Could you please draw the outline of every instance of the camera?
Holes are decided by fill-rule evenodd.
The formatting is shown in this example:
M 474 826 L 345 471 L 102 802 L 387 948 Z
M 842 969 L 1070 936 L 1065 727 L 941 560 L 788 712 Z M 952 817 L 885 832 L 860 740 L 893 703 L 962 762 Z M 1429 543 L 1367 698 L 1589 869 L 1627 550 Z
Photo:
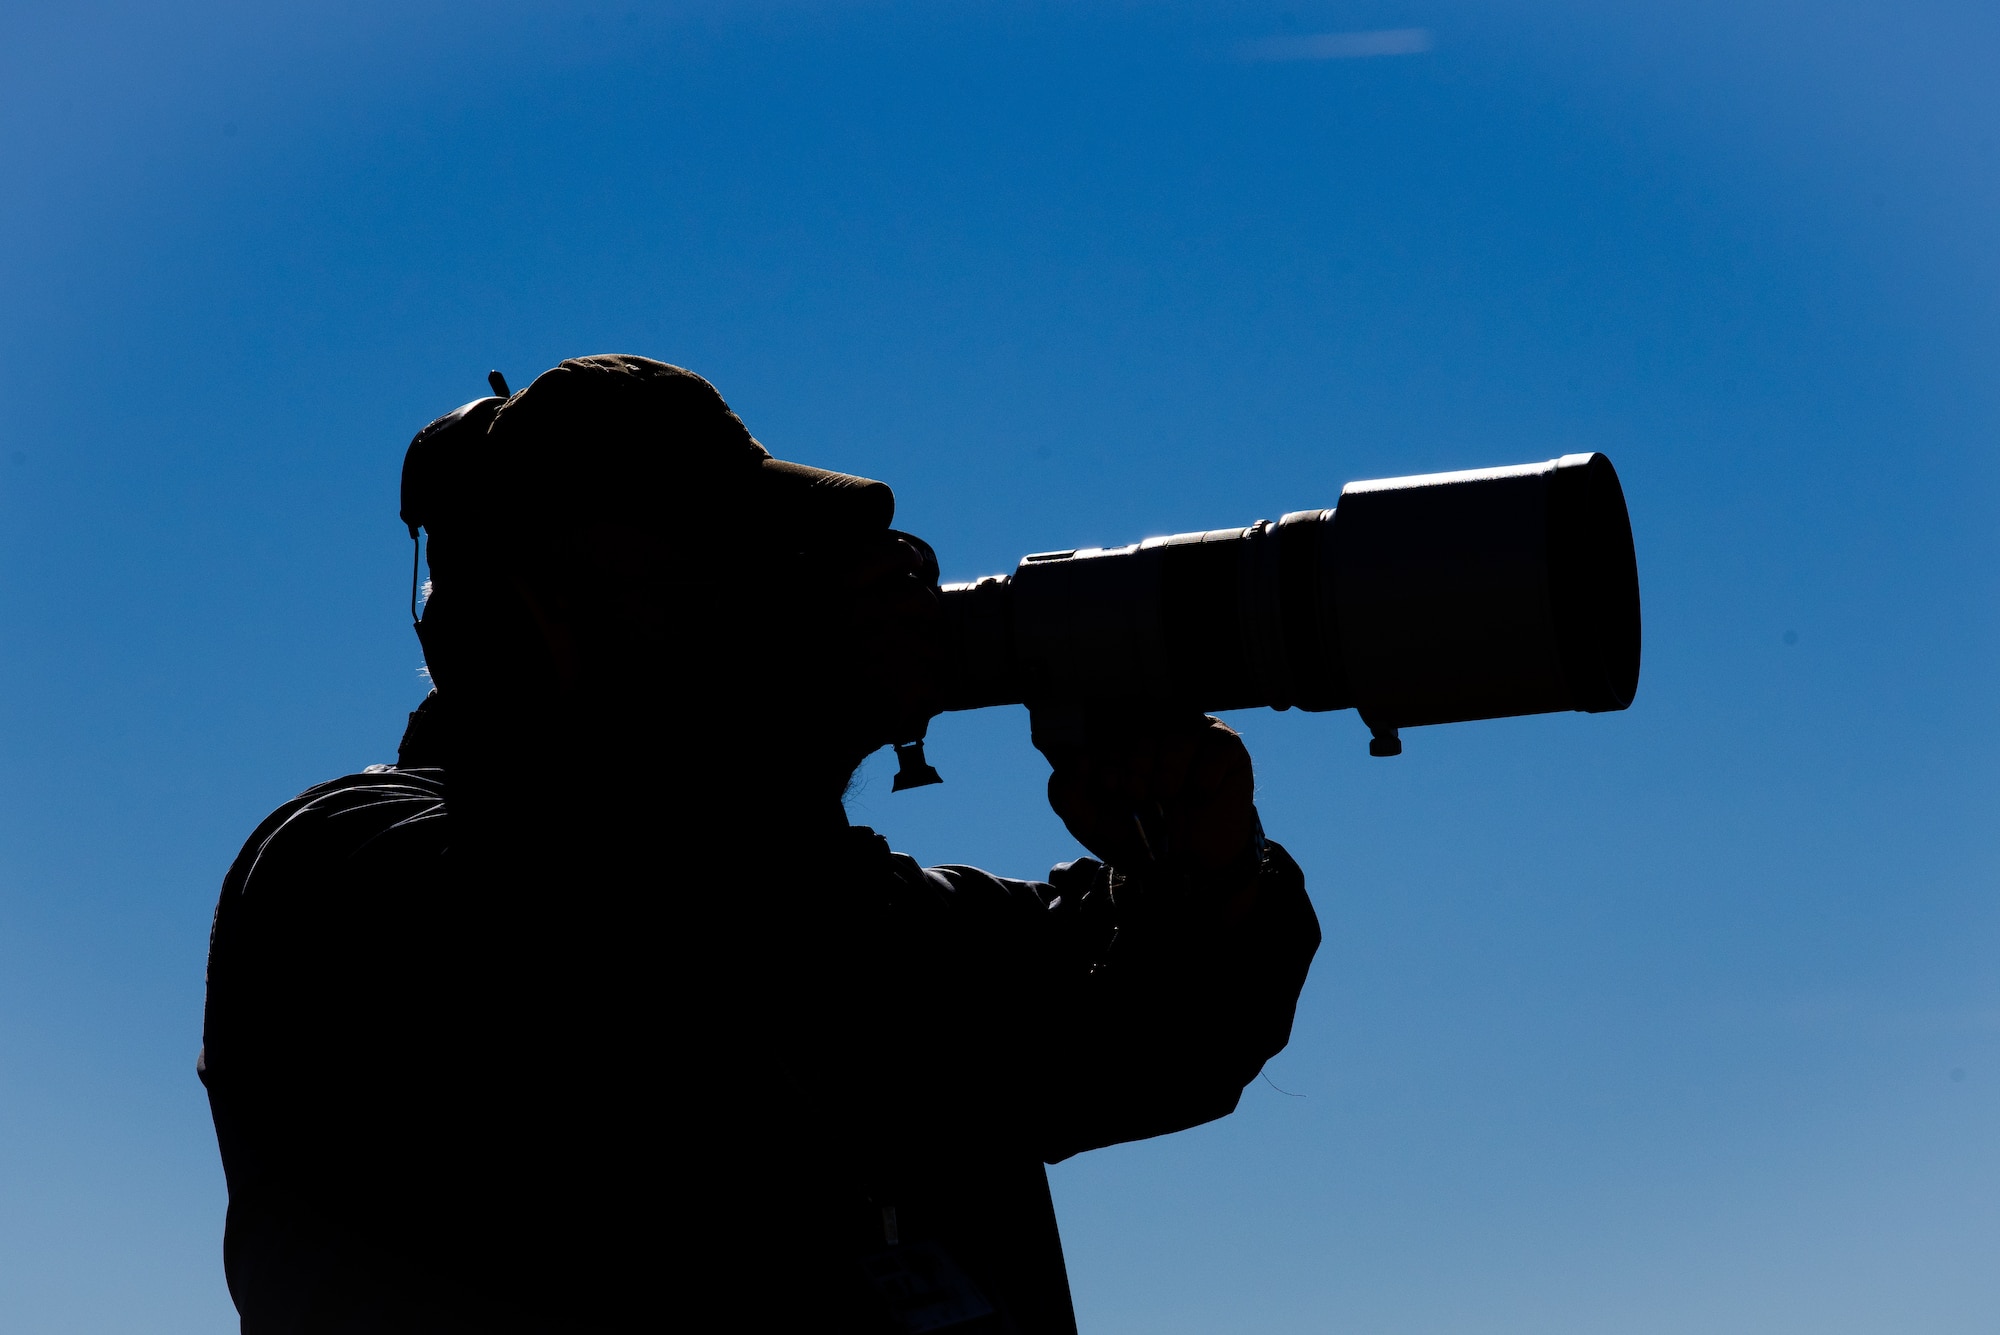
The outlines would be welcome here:
M 1157 537 L 1127 546 L 1026 555 L 1012 574 L 942 586 L 942 605 L 950 650 L 946 710 L 1024 703 L 1048 718 L 1245 709 L 1356 710 L 1372 732 L 1371 754 L 1400 754 L 1400 728 L 1559 711 L 1606 712 L 1629 707 L 1639 680 L 1641 629 L 1637 568 L 1628 513 L 1617 473 L 1604 454 L 1586 452 L 1539 463 L 1348 483 L 1332 509 L 1305 510 L 1242 527 Z

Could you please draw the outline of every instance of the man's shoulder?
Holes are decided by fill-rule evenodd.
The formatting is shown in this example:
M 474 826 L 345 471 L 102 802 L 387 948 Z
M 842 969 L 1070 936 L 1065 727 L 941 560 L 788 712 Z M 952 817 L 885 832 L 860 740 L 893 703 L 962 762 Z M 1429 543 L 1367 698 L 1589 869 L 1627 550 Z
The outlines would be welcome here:
M 437 854 L 443 852 L 446 829 L 443 772 L 435 769 L 400 769 L 378 766 L 311 787 L 278 808 L 256 828 L 244 845 L 224 882 L 224 899 L 251 893 L 254 887 L 292 878 L 300 873 L 324 873 L 372 855 Z

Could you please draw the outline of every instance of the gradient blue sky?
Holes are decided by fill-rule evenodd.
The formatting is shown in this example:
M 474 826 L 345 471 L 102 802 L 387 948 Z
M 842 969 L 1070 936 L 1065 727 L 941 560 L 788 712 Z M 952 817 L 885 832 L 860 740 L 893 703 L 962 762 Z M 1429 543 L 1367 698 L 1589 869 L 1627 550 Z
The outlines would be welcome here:
M 1632 501 L 1648 624 L 1645 675 L 1633 710 L 1412 731 L 1403 758 L 1371 761 L 1352 715 L 1246 714 L 1267 825 L 1304 863 L 1328 934 L 1289 1047 L 1225 1123 L 1064 1163 L 1052 1173 L 1084 1331 L 1408 1335 L 1989 1332 L 2000 1317 L 2000 946 L 1994 510 L 2000 275 L 2000 20 L 1976 3 L 1355 3 L 97 4 L 0 11 L 0 1327 L 29 1332 L 205 1332 L 231 1328 L 218 1257 L 224 1194 L 194 1063 L 207 918 L 226 862 L 262 813 L 307 784 L 389 757 L 419 681 L 394 485 L 409 434 L 502 368 L 519 384 L 566 354 L 641 351 L 708 374 L 776 453 L 885 478 L 955 578 L 1008 569 L 1019 553 L 1241 522 L 1331 502 L 1346 479 L 1608 451 Z M 948 784 L 893 798 L 877 761 L 851 808 L 917 856 L 1033 875 L 1075 850 L 1040 801 L 1043 772 L 1017 710 L 941 719 L 930 751 Z

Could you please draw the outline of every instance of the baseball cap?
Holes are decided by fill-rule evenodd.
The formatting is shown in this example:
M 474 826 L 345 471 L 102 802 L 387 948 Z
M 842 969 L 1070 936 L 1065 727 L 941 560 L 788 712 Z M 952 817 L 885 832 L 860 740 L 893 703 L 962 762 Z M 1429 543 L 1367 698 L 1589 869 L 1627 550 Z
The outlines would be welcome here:
M 706 379 L 684 368 L 627 353 L 566 359 L 519 392 L 472 401 L 427 425 L 411 442 L 403 468 L 401 517 L 410 530 L 523 534 L 560 528 L 590 517 L 685 525 L 691 536 L 744 523 L 800 549 L 886 530 L 894 517 L 894 492 L 879 481 L 773 458 Z

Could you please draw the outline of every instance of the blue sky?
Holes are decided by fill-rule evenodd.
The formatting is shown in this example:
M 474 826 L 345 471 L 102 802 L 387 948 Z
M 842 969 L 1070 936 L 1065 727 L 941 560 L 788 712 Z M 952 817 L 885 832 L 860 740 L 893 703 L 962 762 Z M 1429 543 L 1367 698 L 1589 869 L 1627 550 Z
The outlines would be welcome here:
M 1328 934 L 1291 1043 L 1227 1122 L 1062 1164 L 1052 1176 L 1085 1331 L 1445 1335 L 1991 1331 L 2000 1291 L 2000 945 L 1994 511 L 2000 276 L 2000 24 L 1989 7 L 1947 3 L 637 4 L 12 5 L 0 15 L 0 1005 L 0 1307 L 8 1330 L 198 1332 L 230 1326 L 218 1257 L 224 1190 L 193 1068 L 208 912 L 234 848 L 261 814 L 307 784 L 386 758 L 420 691 L 394 483 L 409 434 L 503 368 L 517 385 L 568 354 L 641 351 L 709 375 L 777 454 L 886 478 L 953 578 L 1007 570 L 1020 553 L 1247 522 L 1333 501 L 1343 480 L 1608 451 L 1632 502 L 1646 612 L 1646 668 L 1633 710 L 1410 731 L 1402 758 L 1372 761 L 1352 715 L 1245 714 L 1267 826 L 1305 865 Z M 1032 875 L 1070 854 L 1017 710 L 938 722 L 940 788 L 892 796 L 878 760 L 850 807 L 918 857 Z

